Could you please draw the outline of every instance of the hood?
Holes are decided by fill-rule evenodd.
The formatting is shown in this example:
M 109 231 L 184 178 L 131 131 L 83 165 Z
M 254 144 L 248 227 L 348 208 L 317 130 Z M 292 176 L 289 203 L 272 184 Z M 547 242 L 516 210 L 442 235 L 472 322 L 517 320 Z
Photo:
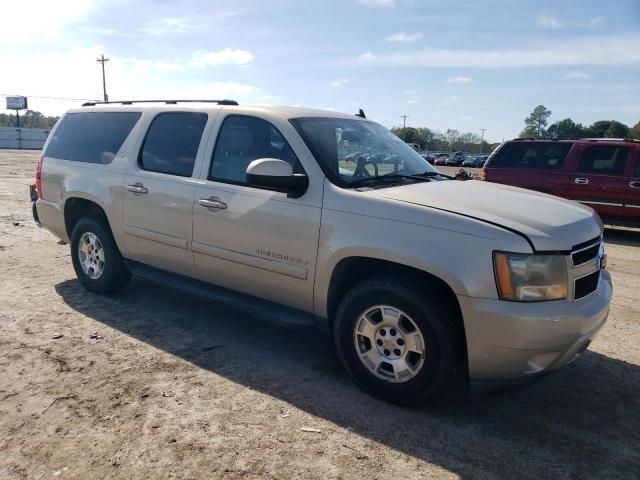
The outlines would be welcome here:
M 418 183 L 370 191 L 372 195 L 394 200 L 443 210 L 471 217 L 515 231 L 526 236 L 533 245 L 536 251 L 547 251 L 570 250 L 575 245 L 601 235 L 602 231 L 602 224 L 596 213 L 590 208 L 574 202 L 546 194 L 514 187 L 481 181 L 434 181 L 426 183 Z

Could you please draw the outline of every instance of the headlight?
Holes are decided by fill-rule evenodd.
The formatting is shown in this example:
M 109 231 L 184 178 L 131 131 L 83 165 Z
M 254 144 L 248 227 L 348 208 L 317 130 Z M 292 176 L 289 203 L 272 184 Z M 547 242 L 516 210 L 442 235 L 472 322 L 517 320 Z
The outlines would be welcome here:
M 512 301 L 539 301 L 565 299 L 567 295 L 567 270 L 565 257 L 561 255 L 543 255 L 494 252 L 494 266 L 496 281 L 501 299 Z

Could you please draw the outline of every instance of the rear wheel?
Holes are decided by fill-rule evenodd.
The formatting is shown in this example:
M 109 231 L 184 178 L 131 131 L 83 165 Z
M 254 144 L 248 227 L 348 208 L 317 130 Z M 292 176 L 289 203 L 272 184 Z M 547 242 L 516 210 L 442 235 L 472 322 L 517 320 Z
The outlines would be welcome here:
M 464 344 L 457 311 L 448 304 L 441 295 L 430 294 L 408 280 L 398 280 L 387 277 L 375 277 L 359 283 L 349 291 L 341 301 L 336 313 L 334 339 L 340 359 L 355 381 L 366 390 L 375 396 L 394 403 L 409 404 L 421 402 L 457 383 L 463 374 L 464 356 Z
M 110 231 L 98 217 L 84 217 L 78 221 L 73 230 L 71 241 L 71 255 L 74 269 L 78 278 L 85 288 L 96 293 L 112 293 L 124 287 L 128 282 L 131 275 L 125 265 L 121 255 Z

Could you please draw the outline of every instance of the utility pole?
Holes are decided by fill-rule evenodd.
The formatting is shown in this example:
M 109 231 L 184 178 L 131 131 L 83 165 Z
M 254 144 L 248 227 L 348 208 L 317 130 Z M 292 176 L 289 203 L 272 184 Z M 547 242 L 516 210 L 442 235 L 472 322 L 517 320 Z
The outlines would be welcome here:
M 484 133 L 486 129 L 487 128 L 481 128 L 482 135 L 481 140 L 481 150 L 480 152 L 482 155 L 483 151 Z
M 409 116 L 405 114 L 400 117 L 403 118 L 403 128 L 406 128 L 406 120 L 408 117 Z
M 103 88 L 103 98 L 105 102 L 108 101 L 108 96 L 106 92 L 105 68 L 105 62 L 109 61 L 110 59 L 109 58 L 105 58 L 104 54 L 101 54 L 100 58 L 96 59 L 97 63 L 101 63 L 102 70 Z

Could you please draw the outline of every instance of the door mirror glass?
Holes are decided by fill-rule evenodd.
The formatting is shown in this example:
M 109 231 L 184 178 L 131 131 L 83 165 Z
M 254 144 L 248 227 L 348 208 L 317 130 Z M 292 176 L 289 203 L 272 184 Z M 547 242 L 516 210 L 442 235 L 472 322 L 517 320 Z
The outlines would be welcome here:
M 308 179 L 306 175 L 302 174 L 294 174 L 292 167 L 288 162 L 273 158 L 263 158 L 252 161 L 246 169 L 246 178 L 248 183 L 252 185 L 274 189 L 287 192 L 288 196 L 295 198 L 300 196 L 306 191 L 308 184 Z

